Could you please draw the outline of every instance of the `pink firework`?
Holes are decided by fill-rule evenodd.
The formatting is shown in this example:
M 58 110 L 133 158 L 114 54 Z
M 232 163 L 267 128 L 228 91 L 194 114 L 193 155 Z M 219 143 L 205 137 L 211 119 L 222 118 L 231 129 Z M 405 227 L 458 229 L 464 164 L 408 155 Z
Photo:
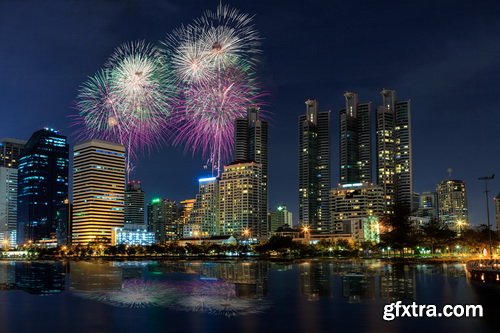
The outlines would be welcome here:
M 176 127 L 176 132 L 174 144 L 184 144 L 186 150 L 191 150 L 193 154 L 199 152 L 207 159 L 207 164 L 212 166 L 212 172 L 218 174 L 223 164 L 228 161 L 232 154 L 234 137 L 234 124 L 236 119 L 245 117 L 247 108 L 256 104 L 259 97 L 256 87 L 242 67 L 233 66 L 219 71 L 213 80 L 208 80 L 187 86 L 184 92 L 184 101 L 172 116 L 172 120 Z

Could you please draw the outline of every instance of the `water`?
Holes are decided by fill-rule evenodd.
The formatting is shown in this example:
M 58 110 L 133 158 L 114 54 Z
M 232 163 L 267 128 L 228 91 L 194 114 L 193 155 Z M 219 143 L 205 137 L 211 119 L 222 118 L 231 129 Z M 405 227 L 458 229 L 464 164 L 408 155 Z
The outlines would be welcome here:
M 83 261 L 57 262 L 0 261 L 0 333 L 49 332 L 90 332 L 94 333 L 155 332 L 355 332 L 498 332 L 497 308 L 500 297 L 500 286 L 468 281 L 463 264 L 397 264 L 375 260 L 308 260 L 299 262 L 233 261 Z M 398 300 L 423 304 L 482 304 L 484 309 L 484 318 L 397 318 L 390 322 L 382 320 L 384 305 Z

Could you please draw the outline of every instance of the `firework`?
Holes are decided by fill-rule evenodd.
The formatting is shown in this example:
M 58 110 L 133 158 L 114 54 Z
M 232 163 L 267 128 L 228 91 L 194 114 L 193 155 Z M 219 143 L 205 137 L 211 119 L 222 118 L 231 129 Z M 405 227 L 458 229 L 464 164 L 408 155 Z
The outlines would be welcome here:
M 79 137 L 87 139 L 96 138 L 116 142 L 125 146 L 128 155 L 127 170 L 131 170 L 130 159 L 134 158 L 141 152 L 148 150 L 164 141 L 171 109 L 174 103 L 176 90 L 168 67 L 158 49 L 140 41 L 124 44 L 116 49 L 103 70 L 83 84 L 78 96 L 77 108 L 79 112 L 77 119 L 78 125 L 84 125 Z
M 143 280 L 128 280 L 123 283 L 121 291 L 79 293 L 78 295 L 85 298 L 97 301 L 118 307 L 135 308 L 160 307 L 168 307 L 176 301 L 176 290 L 161 283 Z
M 191 25 L 182 27 L 167 37 L 165 53 L 172 63 L 172 67 L 183 95 L 183 100 L 174 113 L 172 123 L 175 128 L 174 145 L 184 145 L 186 151 L 190 150 L 193 154 L 200 153 L 207 161 L 207 166 L 211 166 L 213 174 L 220 173 L 222 165 L 230 159 L 234 142 L 234 123 L 236 119 L 244 117 L 248 107 L 257 105 L 261 96 L 258 91 L 253 65 L 255 62 L 254 55 L 260 52 L 258 48 L 260 39 L 252 24 L 252 17 L 220 4 L 215 12 L 208 11 Z
M 211 296 L 199 296 L 195 295 L 181 298 L 178 301 L 178 308 L 181 310 L 195 312 L 199 312 L 230 317 L 252 314 L 261 313 L 269 307 L 268 303 L 261 300 L 251 299 L 246 298 Z

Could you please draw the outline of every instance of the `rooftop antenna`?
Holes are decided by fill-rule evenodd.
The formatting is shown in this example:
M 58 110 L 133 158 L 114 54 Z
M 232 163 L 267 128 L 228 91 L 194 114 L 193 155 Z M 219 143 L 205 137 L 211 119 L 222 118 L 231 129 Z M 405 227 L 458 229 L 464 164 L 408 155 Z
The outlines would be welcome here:
M 452 178 L 452 174 L 453 170 L 452 168 L 448 168 L 447 170 L 449 178 L 450 180 Z

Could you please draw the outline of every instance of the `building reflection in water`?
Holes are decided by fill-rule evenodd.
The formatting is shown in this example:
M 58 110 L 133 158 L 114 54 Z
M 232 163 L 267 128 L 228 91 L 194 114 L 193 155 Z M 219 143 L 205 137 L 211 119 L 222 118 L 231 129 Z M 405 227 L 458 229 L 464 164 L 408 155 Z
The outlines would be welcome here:
M 58 294 L 65 290 L 65 278 L 67 267 L 67 263 L 58 261 L 50 262 L 20 261 L 2 261 L 0 264 L 0 290 L 22 290 L 34 294 L 43 295 Z
M 332 297 L 331 278 L 332 273 L 331 270 L 331 265 L 327 262 L 315 262 L 307 261 L 299 264 L 300 280 L 300 287 L 301 293 L 310 301 L 317 301 L 321 297 Z

